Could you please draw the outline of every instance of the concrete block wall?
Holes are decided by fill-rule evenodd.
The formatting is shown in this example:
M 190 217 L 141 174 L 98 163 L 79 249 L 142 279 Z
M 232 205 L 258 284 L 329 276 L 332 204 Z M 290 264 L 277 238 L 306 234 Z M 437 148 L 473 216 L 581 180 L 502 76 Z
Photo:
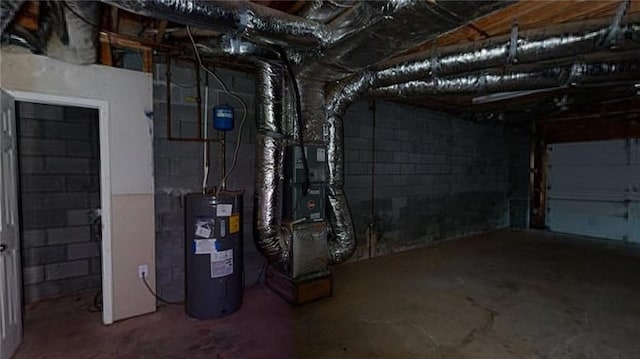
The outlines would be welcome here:
M 509 181 L 510 185 L 509 192 L 509 214 L 511 227 L 518 228 L 529 228 L 530 189 L 531 185 L 530 180 L 530 165 L 532 146 L 532 139 L 531 132 L 522 127 L 513 129 L 508 137 L 509 159 Z
M 166 65 L 157 65 L 154 72 L 154 160 L 156 224 L 156 279 L 158 294 L 169 300 L 183 300 L 185 279 L 184 262 L 185 253 L 184 222 L 184 206 L 183 197 L 185 193 L 201 192 L 203 179 L 203 148 L 202 143 L 174 141 L 168 141 L 166 131 Z M 246 121 L 243 129 L 237 164 L 226 183 L 228 189 L 245 189 L 243 222 L 244 238 L 245 282 L 249 286 L 257 280 L 264 261 L 253 243 L 252 218 L 253 209 L 255 122 L 255 80 L 253 75 L 219 68 L 214 71 L 230 90 L 242 97 L 247 106 Z M 171 66 L 172 137 L 197 137 L 195 69 L 180 64 Z M 209 119 L 211 119 L 211 108 L 218 104 L 229 104 L 235 108 L 235 129 L 225 134 L 226 146 L 225 155 L 227 168 L 231 168 L 237 135 L 245 112 L 239 102 L 227 94 L 216 80 L 209 75 Z M 212 143 L 210 147 L 210 158 L 211 162 L 208 186 L 217 186 L 220 182 L 222 153 L 219 144 Z M 202 86 L 201 90 L 202 102 L 204 107 L 204 92 L 205 72 L 201 71 Z M 209 123 L 209 135 L 214 137 L 224 135 L 219 133 Z
M 19 103 L 17 113 L 19 137 L 19 171 L 20 181 L 23 276 L 25 302 L 30 303 L 43 298 L 61 295 L 87 289 L 99 289 L 101 282 L 101 252 L 98 229 L 90 223 L 90 212 L 100 207 L 100 195 L 98 110 L 27 103 Z
M 345 117 L 345 190 L 352 213 L 358 241 L 358 246 L 354 259 L 376 256 L 422 246 L 435 241 L 448 239 L 510 225 L 509 197 L 515 195 L 513 189 L 523 190 L 521 185 L 512 185 L 510 181 L 520 177 L 509 173 L 515 168 L 526 167 L 528 163 L 511 163 L 523 160 L 523 156 L 512 154 L 511 147 L 523 140 L 521 135 L 514 135 L 501 126 L 479 124 L 420 108 L 389 102 L 377 102 L 375 106 L 375 129 L 373 125 L 374 111 L 367 102 L 359 102 L 350 107 Z M 373 222 L 379 237 L 370 244 L 367 227 Z

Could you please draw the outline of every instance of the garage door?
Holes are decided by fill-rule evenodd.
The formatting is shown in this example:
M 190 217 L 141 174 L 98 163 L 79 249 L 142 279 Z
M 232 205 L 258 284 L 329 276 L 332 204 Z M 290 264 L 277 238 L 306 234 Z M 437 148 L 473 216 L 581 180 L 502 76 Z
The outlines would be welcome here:
M 548 146 L 548 172 L 547 209 L 546 224 L 551 231 L 596 237 L 631 242 L 640 243 L 640 139 L 554 144 Z

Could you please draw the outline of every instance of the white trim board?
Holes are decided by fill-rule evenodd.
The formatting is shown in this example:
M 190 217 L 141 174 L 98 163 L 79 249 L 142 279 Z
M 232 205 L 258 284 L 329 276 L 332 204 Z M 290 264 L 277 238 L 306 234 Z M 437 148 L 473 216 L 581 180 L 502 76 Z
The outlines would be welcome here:
M 108 325 L 113 323 L 113 299 L 112 266 L 113 261 L 111 247 L 111 182 L 109 153 L 109 103 L 106 101 L 72 97 L 61 96 L 31 92 L 6 90 L 16 101 L 64 106 L 69 106 L 98 109 L 99 113 L 100 168 L 100 190 L 102 233 L 101 241 L 102 251 L 102 272 L 103 324 Z

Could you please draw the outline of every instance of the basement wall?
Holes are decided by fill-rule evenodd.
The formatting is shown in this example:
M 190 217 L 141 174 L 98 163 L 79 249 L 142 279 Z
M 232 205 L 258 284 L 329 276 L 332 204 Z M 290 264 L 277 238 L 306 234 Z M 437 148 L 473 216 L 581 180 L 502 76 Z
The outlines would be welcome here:
M 91 226 L 90 217 L 93 210 L 100 208 L 99 146 L 98 129 L 98 110 L 46 105 L 21 102 L 17 107 L 17 122 L 19 146 L 22 246 L 24 297 L 25 303 L 31 303 L 40 299 L 62 295 L 88 289 L 99 290 L 101 285 L 100 236 L 99 227 Z
M 158 293 L 164 298 L 170 300 L 183 300 L 185 284 L 184 194 L 202 191 L 203 173 L 203 147 L 201 143 L 175 141 L 168 141 L 166 131 L 166 68 L 163 64 L 155 66 L 154 77 L 154 140 L 156 227 L 156 268 Z M 240 95 L 246 102 L 248 110 L 236 167 L 227 181 L 227 189 L 245 189 L 243 217 L 245 280 L 247 286 L 256 282 L 265 260 L 258 252 L 253 241 L 252 217 L 253 211 L 255 136 L 255 80 L 253 75 L 224 69 L 215 70 L 230 90 Z M 171 66 L 172 137 L 197 137 L 195 71 L 193 67 Z M 212 107 L 218 104 L 229 104 L 235 108 L 235 130 L 226 133 L 226 167 L 231 167 L 236 139 L 243 113 L 241 104 L 224 92 L 216 80 L 210 77 L 209 116 L 211 121 Z M 221 147 L 213 142 L 210 147 L 211 165 L 208 186 L 217 186 L 221 178 Z M 210 122 L 209 133 L 213 138 L 224 135 L 214 130 Z M 205 73 L 201 71 L 203 105 Z
M 522 132 L 508 130 L 502 125 L 480 124 L 420 108 L 388 102 L 377 102 L 375 112 L 375 148 L 373 123 L 374 113 L 367 102 L 359 102 L 350 107 L 345 117 L 345 190 L 353 216 L 358 245 L 354 259 L 383 255 L 427 245 L 434 242 L 463 236 L 512 225 L 521 226 L 527 206 L 510 207 L 513 198 L 526 198 L 528 190 L 528 136 Z M 378 234 L 377 239 L 370 243 L 367 228 L 372 221 Z

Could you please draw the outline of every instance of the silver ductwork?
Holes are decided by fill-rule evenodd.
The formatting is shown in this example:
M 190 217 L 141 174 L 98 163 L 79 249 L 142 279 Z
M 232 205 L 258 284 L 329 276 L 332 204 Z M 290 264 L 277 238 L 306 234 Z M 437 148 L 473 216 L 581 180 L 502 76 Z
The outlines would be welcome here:
M 70 63 L 86 65 L 96 63 L 97 58 L 98 28 L 94 25 L 99 23 L 100 15 L 99 3 L 95 1 L 67 1 L 62 8 L 62 13 L 65 23 L 58 25 L 63 28 L 59 31 L 53 31 L 51 37 L 47 43 L 45 53 L 49 56 Z
M 512 47 L 509 39 L 502 41 L 490 40 L 480 44 L 469 47 L 445 50 L 445 54 L 424 59 L 410 59 L 383 69 L 368 71 L 353 76 L 340 82 L 329 91 L 327 98 L 328 112 L 342 114 L 348 106 L 360 99 L 371 89 L 427 78 L 435 74 L 442 75 L 473 71 L 508 64 L 509 51 L 515 51 L 517 63 L 528 63 L 561 57 L 574 56 L 608 49 L 608 44 L 604 41 L 610 30 L 608 26 L 597 30 L 573 34 L 566 34 L 518 40 L 517 46 Z M 630 43 L 640 41 L 640 24 L 628 24 L 621 28 L 619 33 L 620 39 L 625 39 Z
M 283 142 L 285 137 L 283 131 L 285 89 L 284 84 L 284 73 L 282 65 L 259 61 L 256 74 L 257 126 L 258 130 L 256 148 L 254 215 L 254 240 L 259 251 L 266 257 L 270 264 L 282 268 L 286 266 L 289 253 L 289 243 L 291 234 L 281 226 L 280 217 L 280 185 L 283 175 Z
M 3 27 L 2 42 L 27 48 L 36 54 L 43 54 L 67 62 L 77 64 L 95 64 L 97 57 L 98 30 L 97 25 L 100 18 L 99 3 L 91 1 L 42 2 L 39 7 L 40 16 L 38 29 L 33 31 L 25 29 L 17 24 L 8 29 L 4 29 L 11 21 L 19 7 L 21 1 L 1 1 Z
M 354 253 L 356 246 L 356 241 L 354 227 L 351 215 L 343 188 L 344 180 L 344 149 L 343 122 L 341 117 L 337 116 L 329 116 L 327 122 L 326 138 L 328 169 L 327 204 L 327 217 L 331 227 L 329 238 L 329 262 L 332 264 L 340 263 L 346 260 Z
M 321 53 L 306 60 L 300 65 L 300 77 L 331 81 L 339 80 L 373 64 L 389 58 L 401 52 L 422 44 L 440 34 L 454 29 L 478 17 L 485 15 L 511 3 L 507 1 L 452 1 L 436 2 L 417 0 L 396 0 L 394 1 L 375 1 L 367 2 L 357 7 L 346 16 L 337 18 L 331 25 L 334 29 L 342 27 L 341 20 L 348 21 L 346 34 L 335 33 L 335 42 Z
M 292 46 L 313 47 L 320 46 L 330 39 L 329 32 L 325 26 L 317 22 L 304 19 L 266 7 L 246 1 L 168 0 L 102 0 L 102 1 L 137 14 L 225 33 L 232 31 L 240 31 L 248 40 L 264 43 Z
M 18 11 L 24 2 L 24 0 L 4 0 L 0 2 L 0 34 L 4 33 L 4 31 L 11 22 Z
M 427 80 L 413 81 L 370 90 L 369 95 L 376 97 L 392 97 L 407 98 L 439 95 L 462 94 L 480 94 L 500 92 L 505 92 L 575 86 L 581 81 L 596 81 L 604 76 L 609 77 L 615 75 L 625 75 L 628 80 L 640 76 L 640 58 L 628 61 L 597 63 L 576 63 L 572 65 L 561 67 L 553 67 L 539 70 L 527 71 L 508 71 L 476 73 L 453 77 L 433 77 Z
M 301 16 L 308 19 L 324 23 L 328 23 L 347 10 L 356 4 L 356 0 L 315 0 L 311 1 L 308 1 L 307 5 L 301 10 L 300 15 Z
M 298 87 L 300 92 L 301 106 L 303 117 L 304 128 L 303 130 L 304 142 L 309 143 L 325 143 L 325 126 L 326 121 L 324 104 L 325 98 L 325 82 L 305 80 L 298 80 Z

